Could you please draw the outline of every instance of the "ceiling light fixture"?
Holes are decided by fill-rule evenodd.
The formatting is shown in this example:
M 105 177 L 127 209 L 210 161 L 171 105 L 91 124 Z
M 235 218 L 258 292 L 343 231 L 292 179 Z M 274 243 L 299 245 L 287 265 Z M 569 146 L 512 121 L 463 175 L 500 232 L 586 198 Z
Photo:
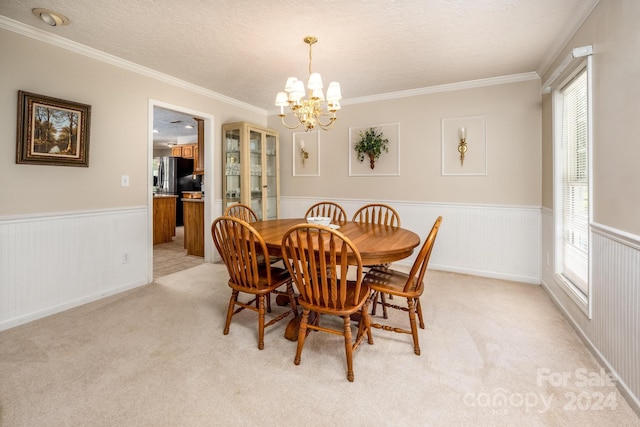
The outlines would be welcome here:
M 336 119 L 336 112 L 341 108 L 339 102 L 342 98 L 339 82 L 332 82 L 328 85 L 326 100 L 326 111 L 324 107 L 325 100 L 322 81 L 320 74 L 312 72 L 312 45 L 319 41 L 313 36 L 307 36 L 302 40 L 309 45 L 309 77 L 307 85 L 308 93 L 308 99 L 304 99 L 306 94 L 303 82 L 295 77 L 288 77 L 284 92 L 278 92 L 275 101 L 275 105 L 280 107 L 280 115 L 283 125 L 289 129 L 295 129 L 301 125 L 305 126 L 305 131 L 310 131 L 317 126 L 324 130 L 331 129 Z M 290 126 L 285 123 L 286 115 L 283 110 L 286 105 L 300 123 Z M 322 116 L 327 116 L 329 121 L 324 123 L 320 120 Z
M 69 24 L 69 19 L 65 16 L 53 11 L 47 9 L 39 8 L 32 9 L 32 13 L 46 23 L 51 26 L 63 26 Z

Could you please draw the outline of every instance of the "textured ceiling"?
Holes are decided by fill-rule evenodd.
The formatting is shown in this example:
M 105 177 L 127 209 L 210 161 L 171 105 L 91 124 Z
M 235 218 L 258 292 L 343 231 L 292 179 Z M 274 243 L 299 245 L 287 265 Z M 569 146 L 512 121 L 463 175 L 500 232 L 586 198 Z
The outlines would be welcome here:
M 320 40 L 313 46 L 313 71 L 321 72 L 326 86 L 332 79 L 341 83 L 344 100 L 465 81 L 546 70 L 552 57 L 566 41 L 598 0 L 229 0 L 100 0 L 0 0 L 0 14 L 12 19 L 172 76 L 232 98 L 266 110 L 274 109 L 275 94 L 282 89 L 288 76 L 295 76 L 305 80 L 308 75 L 308 46 L 301 40 L 307 35 L 314 35 Z M 51 9 L 67 16 L 71 21 L 68 26 L 50 27 L 33 15 L 30 10 L 36 7 Z
M 195 136 L 197 136 L 197 123 L 193 116 L 191 115 L 155 106 L 153 118 L 154 120 L 154 133 L 153 138 L 155 146 L 166 146 L 166 144 L 185 143 L 196 142 Z

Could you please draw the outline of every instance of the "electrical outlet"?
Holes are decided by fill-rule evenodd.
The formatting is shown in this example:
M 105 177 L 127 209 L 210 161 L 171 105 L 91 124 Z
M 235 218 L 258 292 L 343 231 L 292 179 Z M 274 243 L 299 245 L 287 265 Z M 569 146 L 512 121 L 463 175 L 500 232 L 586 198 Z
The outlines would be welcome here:
M 128 263 L 131 261 L 131 257 L 129 252 L 123 252 L 121 257 L 123 265 L 124 264 Z
M 127 175 L 121 175 L 121 186 L 124 187 L 128 187 L 129 185 L 129 176 Z

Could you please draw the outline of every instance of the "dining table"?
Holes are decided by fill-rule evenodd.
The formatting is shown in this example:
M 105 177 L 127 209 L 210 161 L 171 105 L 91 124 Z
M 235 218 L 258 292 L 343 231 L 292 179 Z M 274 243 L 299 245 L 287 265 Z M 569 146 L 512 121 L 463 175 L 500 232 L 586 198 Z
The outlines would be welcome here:
M 352 241 L 358 249 L 364 266 L 368 266 L 382 264 L 400 260 L 411 256 L 414 250 L 420 243 L 420 238 L 416 233 L 400 227 L 362 222 L 345 221 L 332 223 L 330 227 L 338 230 Z M 285 219 L 272 219 L 255 222 L 251 224 L 264 240 L 270 255 L 280 256 L 282 239 L 287 230 L 296 225 L 308 222 L 304 218 L 289 218 Z M 299 317 L 290 322 L 285 331 L 285 337 L 293 341 L 297 340 L 297 330 L 300 321 Z
M 338 230 L 352 241 L 360 253 L 364 266 L 382 264 L 400 260 L 409 257 L 420 243 L 420 237 L 415 233 L 407 229 L 393 226 L 361 222 L 345 221 L 331 224 L 330 226 Z M 286 219 L 272 219 L 255 222 L 251 224 L 262 237 L 265 242 L 270 254 L 278 256 L 281 254 L 281 243 L 285 232 L 295 225 L 308 222 L 303 218 L 290 218 Z

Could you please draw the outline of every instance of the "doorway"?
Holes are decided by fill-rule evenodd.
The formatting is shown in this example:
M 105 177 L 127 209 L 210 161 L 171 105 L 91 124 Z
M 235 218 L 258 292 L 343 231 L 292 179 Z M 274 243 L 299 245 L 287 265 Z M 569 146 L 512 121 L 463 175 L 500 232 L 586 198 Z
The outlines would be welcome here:
M 211 160 L 213 141 L 213 116 L 184 107 L 168 104 L 160 101 L 150 100 L 149 105 L 149 191 L 149 243 L 150 249 L 149 276 L 153 279 L 199 265 L 211 259 L 211 247 L 205 237 L 205 252 L 204 257 L 188 255 L 184 243 L 184 226 L 177 226 L 172 240 L 164 243 L 153 245 L 153 232 L 154 220 L 153 215 L 154 193 L 158 191 L 158 159 L 165 157 L 171 157 L 173 146 L 201 144 L 203 150 L 197 150 L 203 161 L 204 173 L 201 177 L 203 195 L 206 188 L 214 188 L 211 170 Z M 204 224 L 210 224 L 211 217 L 210 199 L 204 199 Z M 182 194 L 176 193 L 176 204 L 181 204 Z M 198 131 L 203 141 L 198 144 Z M 206 237 L 206 229 L 202 231 Z M 198 127 L 197 122 L 203 124 Z M 166 187 L 161 190 L 166 191 Z

